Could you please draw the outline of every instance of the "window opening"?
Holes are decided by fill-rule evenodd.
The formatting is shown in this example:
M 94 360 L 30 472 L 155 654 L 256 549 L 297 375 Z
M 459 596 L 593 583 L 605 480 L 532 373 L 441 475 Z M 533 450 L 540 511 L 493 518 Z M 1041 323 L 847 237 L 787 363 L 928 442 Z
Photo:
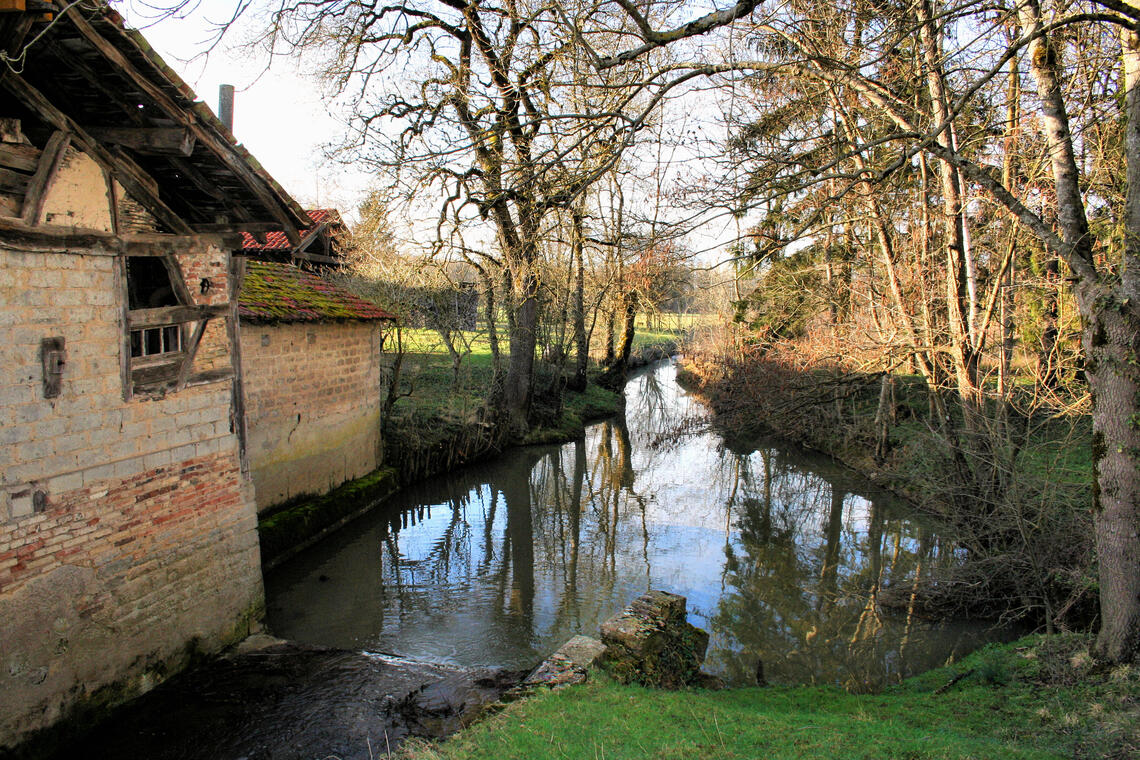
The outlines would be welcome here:
M 182 351 L 182 328 L 177 325 L 166 326 L 140 329 L 131 331 L 131 358 L 145 357 Z
M 169 269 L 161 257 L 136 257 L 127 257 L 128 302 L 130 310 L 159 308 L 179 305 Z M 156 357 L 166 354 L 180 353 L 183 349 L 183 327 L 176 324 L 130 330 L 130 354 L 132 358 Z
M 133 256 L 127 258 L 127 273 L 129 306 L 130 310 L 175 306 L 179 305 L 168 268 L 161 257 L 147 257 Z

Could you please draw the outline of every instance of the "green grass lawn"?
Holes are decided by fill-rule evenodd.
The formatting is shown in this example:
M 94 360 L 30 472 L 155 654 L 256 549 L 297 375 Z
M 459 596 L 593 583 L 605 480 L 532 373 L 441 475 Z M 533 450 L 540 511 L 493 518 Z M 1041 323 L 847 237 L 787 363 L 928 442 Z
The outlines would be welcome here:
M 464 354 L 457 376 L 454 370 L 451 357 L 439 335 L 433 330 L 421 328 L 404 328 L 403 336 L 405 354 L 402 372 L 402 388 L 411 390 L 411 394 L 399 400 L 393 410 L 396 417 L 424 419 L 443 417 L 460 421 L 469 421 L 483 403 L 492 375 L 492 368 L 490 344 L 485 331 L 470 331 L 463 334 L 469 344 L 470 351 L 466 352 L 459 341 L 455 344 Z M 390 338 L 388 347 L 394 350 L 394 338 Z
M 443 418 L 460 422 L 473 420 L 476 412 L 482 406 L 492 375 L 491 347 L 485 330 L 462 332 L 462 340 L 456 340 L 456 347 L 463 354 L 458 373 L 454 369 L 451 355 L 437 332 L 426 328 L 404 328 L 403 339 L 405 353 L 401 384 L 403 389 L 411 389 L 411 394 L 397 402 L 392 414 L 400 420 Z M 585 394 L 567 393 L 566 409 L 574 417 L 587 419 L 616 411 L 615 398 L 592 385 Z M 670 326 L 676 315 L 671 315 L 660 329 L 639 328 L 635 334 L 634 349 L 678 341 L 687 327 L 678 330 Z M 499 339 L 505 362 L 509 352 L 505 324 L 499 327 Z M 691 323 L 694 315 L 680 315 L 682 326 Z M 394 350 L 395 338 L 390 336 L 386 345 L 389 351 Z M 385 356 L 385 361 L 391 362 L 390 354 Z
M 1087 653 L 1088 640 L 1080 636 L 1029 637 L 1013 644 L 988 647 L 953 665 L 923 674 L 881 694 L 855 695 L 829 687 L 785 687 L 667 692 L 620 685 L 598 673 L 584 686 L 540 692 L 485 719 L 450 740 L 437 744 L 411 742 L 402 754 L 426 760 L 540 758 L 672 759 L 789 758 L 850 760 L 854 758 L 1136 758 L 1140 752 L 1140 671 L 1133 667 L 1106 668 L 1095 665 Z

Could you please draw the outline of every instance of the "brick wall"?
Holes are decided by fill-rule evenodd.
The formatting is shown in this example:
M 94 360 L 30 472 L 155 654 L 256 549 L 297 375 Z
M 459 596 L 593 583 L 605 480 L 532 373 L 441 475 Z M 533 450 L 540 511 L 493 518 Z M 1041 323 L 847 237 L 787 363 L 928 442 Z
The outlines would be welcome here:
M 297 323 L 266 325 L 243 323 L 241 332 L 243 377 L 248 428 L 248 453 L 260 511 L 297 495 L 323 493 L 344 482 L 365 475 L 380 466 L 379 324 L 375 322 Z
M 123 328 L 115 259 L 101 251 L 18 252 L 0 243 L 0 509 L 0 749 L 85 704 L 121 701 L 149 687 L 184 663 L 190 647 L 212 652 L 242 632 L 261 605 L 262 593 L 252 492 L 238 470 L 237 441 L 230 428 L 231 381 L 226 380 L 193 387 L 158 398 L 138 397 L 124 402 L 119 353 Z M 46 337 L 64 337 L 67 356 L 59 398 L 44 398 L 39 342 Z M 183 268 L 224 272 L 215 297 L 227 300 L 226 252 L 207 247 L 178 257 Z M 229 355 L 223 324 L 210 338 L 206 362 Z M 197 297 L 197 279 L 186 282 Z
M 215 248 L 209 248 L 204 251 L 191 254 L 179 254 L 175 256 L 183 275 L 185 283 L 196 305 L 217 305 L 226 303 L 229 299 L 228 253 Z M 194 372 L 200 372 L 231 366 L 229 344 L 224 320 L 212 320 L 208 325 L 195 359 Z M 207 292 L 203 293 L 203 282 L 209 282 Z

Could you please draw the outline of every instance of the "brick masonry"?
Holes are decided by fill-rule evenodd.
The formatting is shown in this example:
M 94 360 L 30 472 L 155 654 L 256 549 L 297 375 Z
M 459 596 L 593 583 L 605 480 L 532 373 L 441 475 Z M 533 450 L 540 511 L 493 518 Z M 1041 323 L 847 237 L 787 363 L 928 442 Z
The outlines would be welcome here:
M 248 453 L 260 511 L 301 494 L 322 494 L 346 481 L 366 475 L 380 466 L 380 327 L 378 322 L 302 322 L 271 325 L 242 323 L 242 362 L 248 432 Z
M 188 650 L 215 651 L 243 632 L 262 607 L 262 589 L 252 490 L 239 468 L 237 439 L 231 429 L 231 380 L 223 380 L 156 397 L 140 395 L 125 401 L 120 356 L 124 326 L 115 257 L 98 250 L 32 252 L 11 250 L 0 240 L 0 696 L 0 748 L 10 745 L 90 702 L 118 702 L 145 690 L 185 662 Z M 222 303 L 228 300 L 227 252 L 205 246 L 177 257 L 195 302 Z M 46 337 L 64 337 L 67 355 L 59 398 L 44 398 L 39 342 Z M 230 350 L 223 320 L 212 323 L 194 369 L 228 367 Z M 199 281 L 208 275 L 214 285 L 202 295 Z

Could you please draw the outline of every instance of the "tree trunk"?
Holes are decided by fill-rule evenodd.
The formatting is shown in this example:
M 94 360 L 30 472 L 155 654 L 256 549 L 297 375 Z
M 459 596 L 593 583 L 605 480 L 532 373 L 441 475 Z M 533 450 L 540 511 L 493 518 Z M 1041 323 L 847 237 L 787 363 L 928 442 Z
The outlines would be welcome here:
M 605 335 L 606 349 L 603 361 L 604 365 L 608 367 L 612 366 L 616 359 L 614 345 L 614 341 L 616 325 L 616 317 L 617 309 L 615 307 L 607 310 L 606 315 L 606 324 Z
M 966 240 L 961 177 L 958 168 L 946 160 L 939 160 L 939 171 L 945 216 L 946 292 L 951 341 L 951 352 L 959 393 L 964 403 L 968 429 L 972 428 L 972 412 L 980 403 L 978 383 L 978 358 L 970 340 L 969 314 L 974 310 L 971 305 L 966 262 Z M 941 36 L 930 0 L 922 0 L 918 3 L 923 54 L 927 75 L 927 86 L 935 123 L 945 127 L 936 137 L 937 144 L 956 153 L 942 66 Z
M 484 285 L 484 314 L 487 325 L 489 347 L 491 352 L 492 366 L 492 380 L 491 397 L 495 398 L 501 392 L 502 378 L 502 357 L 496 322 L 496 305 L 494 281 L 486 267 L 481 267 L 479 271 Z
M 1016 265 L 1017 239 L 1016 219 L 1012 219 L 1007 254 L 1009 262 L 1005 275 L 996 285 L 1000 288 L 999 317 L 1001 332 L 1001 349 L 999 358 L 998 395 L 1002 400 L 1004 413 L 1010 389 L 1010 378 L 1014 347 L 1014 293 Z M 1002 178 L 1002 184 L 1012 190 L 1016 189 L 1015 176 L 1020 172 L 1016 160 L 1017 134 L 1020 118 L 1021 80 L 1018 55 L 1010 57 L 1007 84 L 1007 111 Z M 1016 28 L 1011 32 L 1010 43 L 1014 41 L 1021 30 Z
M 1037 367 L 1039 382 L 1045 387 L 1056 389 L 1059 384 L 1059 357 L 1057 353 L 1059 334 L 1058 322 L 1059 318 L 1059 263 L 1056 255 L 1048 250 L 1041 254 L 1044 258 L 1039 274 L 1043 282 L 1042 289 L 1040 321 L 1041 331 L 1037 353 Z
M 1085 371 L 1093 401 L 1093 456 L 1094 466 L 1093 513 L 1097 544 L 1101 627 L 1095 647 L 1098 656 L 1112 662 L 1136 662 L 1140 657 L 1140 364 L 1140 306 L 1137 265 L 1140 261 L 1140 91 L 1140 47 L 1135 33 L 1123 31 L 1127 124 L 1125 138 L 1128 178 L 1121 283 L 1114 293 L 1093 268 L 1092 245 L 1060 78 L 1060 66 L 1053 40 L 1047 36 L 1036 38 L 1029 57 L 1038 92 L 1056 193 L 1057 218 L 1067 262 L 1080 279 L 1075 288 L 1082 321 L 1082 344 L 1085 356 Z M 1041 27 L 1040 7 L 1032 0 L 1020 7 L 1021 22 L 1027 36 Z
M 1140 658 L 1140 366 L 1137 361 L 1140 356 L 1140 35 L 1125 28 L 1121 37 L 1125 77 L 1127 123 L 1125 135 L 1128 180 L 1125 213 L 1125 229 L 1120 290 L 1116 297 L 1082 282 L 1076 295 L 1084 323 L 1082 336 L 1086 358 L 1086 374 L 1094 399 L 1093 419 L 1096 484 L 1094 491 L 1094 522 L 1096 530 L 1101 616 L 1101 627 L 1095 647 L 1098 656 L 1111 662 L 1137 662 Z
M 567 387 L 580 392 L 585 390 L 587 382 L 587 370 L 589 346 L 585 324 L 584 279 L 584 244 L 583 221 L 581 213 L 575 212 L 573 216 L 573 265 L 576 270 L 573 316 L 574 338 L 576 349 L 575 371 L 571 382 Z
M 539 306 L 538 291 L 538 279 L 528 264 L 521 280 L 522 293 L 516 300 L 517 306 L 511 326 L 510 341 L 510 354 L 504 389 L 504 402 L 512 435 L 523 436 L 529 428 L 528 416 L 530 407 Z
M 1140 353 L 1140 312 L 1135 301 L 1124 304 L 1099 288 L 1081 286 L 1077 292 L 1084 322 L 1082 339 L 1085 355 L 1085 371 L 1093 396 L 1093 454 L 1096 482 L 1092 493 L 1099 574 L 1101 627 L 1096 644 L 1097 655 L 1111 662 L 1136 662 L 1140 655 L 1140 369 L 1135 362 Z

